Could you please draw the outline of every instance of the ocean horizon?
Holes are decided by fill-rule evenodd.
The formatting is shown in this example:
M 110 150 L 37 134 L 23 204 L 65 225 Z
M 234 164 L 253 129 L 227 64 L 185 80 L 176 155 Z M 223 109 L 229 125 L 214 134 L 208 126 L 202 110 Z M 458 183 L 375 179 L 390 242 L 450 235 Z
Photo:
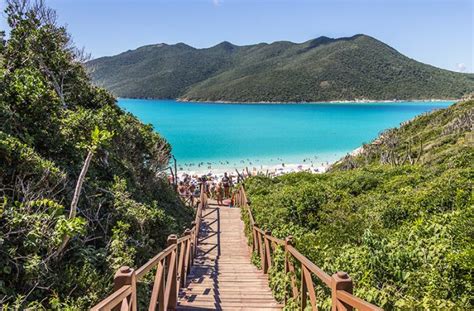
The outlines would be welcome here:
M 264 104 L 248 103 L 184 102 L 173 100 L 128 99 L 119 97 L 118 105 L 145 123 L 153 125 L 154 129 L 170 142 L 173 154 L 177 159 L 179 171 L 193 171 L 197 172 L 241 169 L 246 167 L 259 170 L 272 169 L 282 165 L 303 165 L 307 167 L 322 167 L 339 159 L 365 143 L 369 143 L 384 130 L 398 126 L 403 122 L 435 109 L 446 108 L 455 101 L 432 101 L 362 102 L 354 103 L 342 102 L 297 104 L 293 103 L 268 103 Z

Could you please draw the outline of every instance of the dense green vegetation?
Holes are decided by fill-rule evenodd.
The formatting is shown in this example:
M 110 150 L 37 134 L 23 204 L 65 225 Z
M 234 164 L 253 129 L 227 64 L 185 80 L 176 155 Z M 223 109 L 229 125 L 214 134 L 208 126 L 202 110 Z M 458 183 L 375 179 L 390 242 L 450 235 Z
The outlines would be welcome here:
M 474 100 L 454 104 L 449 108 L 418 117 L 398 128 L 386 131 L 374 143 L 364 146 L 364 151 L 359 156 L 349 156 L 339 162 L 327 173 L 319 175 L 304 173 L 291 174 L 276 178 L 254 177 L 245 182 L 257 224 L 281 238 L 293 234 L 298 249 L 329 274 L 342 270 L 348 272 L 355 282 L 355 294 L 386 309 L 472 309 L 474 293 L 473 271 L 474 267 L 474 137 L 472 131 L 474 119 Z M 273 269 L 271 284 L 278 297 L 282 298 L 286 284 L 284 276 Z M 320 297 L 328 297 L 328 291 L 318 287 Z M 320 306 L 327 307 L 330 301 L 322 298 Z
M 135 117 L 120 110 L 109 92 L 92 85 L 83 66 L 80 51 L 74 48 L 65 29 L 56 24 L 55 13 L 38 2 L 34 4 L 19 0 L 9 1 L 6 11 L 11 31 L 8 41 L 0 48 L 0 305 L 5 309 L 30 309 L 84 310 L 110 293 L 114 271 L 122 265 L 139 266 L 164 247 L 168 234 L 182 232 L 184 226 L 188 226 L 192 216 L 162 177 L 162 170 L 167 167 L 170 151 L 170 145 L 149 126 L 140 123 Z M 76 183 L 81 180 L 80 173 L 84 168 L 86 172 L 76 206 L 74 200 Z
M 433 67 L 408 58 L 380 41 L 365 35 L 357 35 L 349 38 L 333 39 L 322 37 L 299 44 L 288 42 L 239 46 L 226 42 L 207 49 L 197 49 L 181 43 L 174 45 L 161 44 L 146 46 L 114 56 L 99 58 L 88 63 L 88 68 L 95 83 L 106 88 L 119 97 L 154 98 L 179 98 L 183 100 L 256 102 L 263 101 L 316 101 L 370 99 L 428 99 L 461 98 L 464 94 L 474 91 L 474 75 L 457 73 Z

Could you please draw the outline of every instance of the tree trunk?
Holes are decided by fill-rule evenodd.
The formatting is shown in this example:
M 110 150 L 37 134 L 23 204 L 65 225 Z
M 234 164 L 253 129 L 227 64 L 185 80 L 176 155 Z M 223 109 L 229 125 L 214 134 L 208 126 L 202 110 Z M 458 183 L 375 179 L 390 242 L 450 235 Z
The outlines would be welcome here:
M 75 188 L 73 198 L 71 203 L 69 215 L 69 219 L 75 218 L 77 213 L 77 207 L 83 183 L 92 159 L 93 155 L 93 151 L 89 151 L 85 160 Z M 60 255 L 66 246 L 70 238 L 68 235 L 64 236 L 61 245 L 57 251 L 57 255 Z

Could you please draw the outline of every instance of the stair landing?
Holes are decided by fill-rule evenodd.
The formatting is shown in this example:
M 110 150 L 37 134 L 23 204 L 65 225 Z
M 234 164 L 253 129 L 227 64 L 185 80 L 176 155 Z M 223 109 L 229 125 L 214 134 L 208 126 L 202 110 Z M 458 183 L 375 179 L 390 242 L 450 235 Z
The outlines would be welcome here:
M 268 285 L 267 277 L 250 262 L 250 252 L 244 232 L 244 226 L 240 213 L 240 208 L 230 208 L 226 206 L 217 206 L 214 201 L 209 201 L 209 206 L 204 210 L 196 257 L 187 280 L 187 286 L 180 291 L 177 310 L 282 310 L 282 305 L 276 302 Z

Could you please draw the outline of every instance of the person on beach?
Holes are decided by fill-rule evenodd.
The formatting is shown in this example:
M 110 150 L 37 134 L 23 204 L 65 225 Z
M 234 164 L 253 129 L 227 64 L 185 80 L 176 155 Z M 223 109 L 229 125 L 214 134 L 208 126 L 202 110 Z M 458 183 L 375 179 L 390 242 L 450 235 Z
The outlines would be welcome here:
M 229 198 L 229 194 L 231 185 L 231 180 L 228 176 L 226 171 L 221 181 L 224 189 L 224 198 Z
M 209 177 L 207 180 L 206 184 L 206 188 L 208 197 L 211 197 L 212 193 L 211 192 L 212 183 L 213 185 L 212 177 Z
M 196 188 L 195 192 L 199 192 L 198 197 L 201 198 L 201 194 L 203 190 L 207 195 L 208 190 L 207 183 L 207 179 L 205 175 L 204 175 L 200 177 L 197 177 L 198 184 L 198 188 Z M 204 209 L 207 206 L 203 206 Z M 200 202 L 200 199 L 197 201 Z
M 206 193 L 207 193 L 208 189 L 207 188 L 207 177 L 204 175 L 199 178 L 200 184 L 201 187 L 205 187 L 203 188 Z
M 210 196 L 212 199 L 216 199 L 216 186 L 215 182 L 211 182 L 213 183 L 210 186 Z
M 223 205 L 224 189 L 222 183 L 218 183 L 215 189 L 216 199 L 218 205 L 221 206 Z
M 194 195 L 196 187 L 194 183 L 190 183 L 189 187 L 188 188 L 188 194 L 191 204 L 191 206 L 194 206 Z
M 180 196 L 184 198 L 186 196 L 187 188 L 184 183 L 183 181 L 180 181 L 178 185 L 178 192 Z
M 194 188 L 194 192 L 192 194 L 193 198 L 193 206 L 195 206 L 194 204 L 198 205 L 200 196 L 200 191 L 199 187 L 195 186 Z

